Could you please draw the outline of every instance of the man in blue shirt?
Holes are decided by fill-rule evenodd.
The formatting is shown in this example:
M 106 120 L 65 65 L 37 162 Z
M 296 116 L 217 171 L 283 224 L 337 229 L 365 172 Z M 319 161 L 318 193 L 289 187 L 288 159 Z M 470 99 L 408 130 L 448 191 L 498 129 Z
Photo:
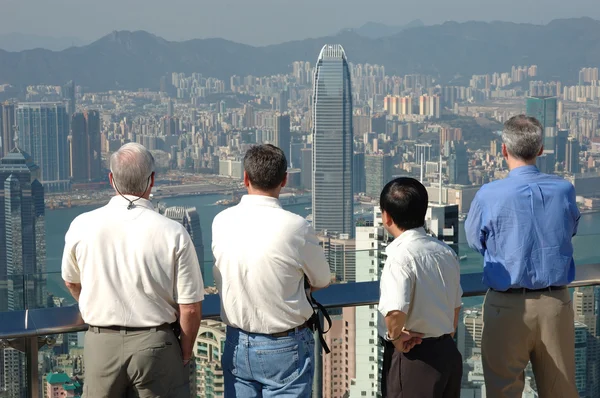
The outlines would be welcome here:
M 571 183 L 558 177 L 541 173 L 535 165 L 537 156 L 542 154 L 543 126 L 534 118 L 519 114 L 504 123 L 502 152 L 510 171 L 507 178 L 484 185 L 476 195 L 465 223 L 468 244 L 484 256 L 484 283 L 489 287 L 484 306 L 484 326 L 482 338 L 482 357 L 487 398 L 521 397 L 524 387 L 524 368 L 531 361 L 540 397 L 575 398 L 579 396 L 575 384 L 574 333 L 574 314 L 566 285 L 574 280 L 575 270 L 571 239 L 576 233 L 580 214 L 575 201 L 575 190 Z

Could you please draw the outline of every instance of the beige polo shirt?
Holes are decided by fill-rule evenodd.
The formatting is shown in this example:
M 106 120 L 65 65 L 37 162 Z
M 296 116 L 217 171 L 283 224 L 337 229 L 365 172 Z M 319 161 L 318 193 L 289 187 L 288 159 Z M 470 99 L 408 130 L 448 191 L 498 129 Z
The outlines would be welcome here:
M 225 210 L 214 218 L 212 230 L 212 248 L 215 259 L 214 276 L 221 299 L 221 317 L 224 323 L 248 332 L 272 334 L 299 326 L 311 317 L 313 310 L 306 297 L 304 286 L 305 274 L 313 287 L 326 287 L 330 281 L 330 271 L 321 246 L 312 228 L 305 219 L 283 209 L 276 198 L 256 195 L 244 195 L 239 205 Z
M 144 199 L 136 200 L 134 209 L 128 210 L 128 201 L 119 196 L 114 196 L 106 206 L 79 216 L 73 221 L 66 235 L 62 264 L 62 276 L 65 282 L 82 284 L 79 306 L 84 322 L 94 326 L 150 327 L 175 322 L 179 304 L 189 304 L 202 301 L 204 297 L 204 289 L 199 262 L 191 238 L 182 225 L 161 215 L 154 210 L 151 202 Z M 132 200 L 136 197 L 126 196 Z
M 405 231 L 386 248 L 387 259 L 380 280 L 380 300 L 378 309 L 383 317 L 392 311 L 401 311 L 407 314 L 405 329 L 421 333 L 428 337 L 437 337 L 454 332 L 454 310 L 461 306 L 462 290 L 460 284 L 460 265 L 456 254 L 449 246 L 435 238 L 427 235 L 422 227 Z

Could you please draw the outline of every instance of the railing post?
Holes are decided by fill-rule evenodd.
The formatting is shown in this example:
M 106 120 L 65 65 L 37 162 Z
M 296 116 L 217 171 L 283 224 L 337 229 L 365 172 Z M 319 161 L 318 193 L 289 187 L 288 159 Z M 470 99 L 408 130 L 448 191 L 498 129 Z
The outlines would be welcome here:
M 314 336 L 315 343 L 314 348 L 314 374 L 313 385 L 312 398 L 322 398 L 323 384 L 322 378 L 323 370 L 323 364 L 322 360 L 323 350 L 322 345 L 320 339 L 319 332 L 315 329 Z M 319 322 L 323 325 L 323 316 L 321 312 L 319 312 Z
M 27 396 L 30 398 L 40 398 L 40 385 L 38 363 L 38 337 L 30 337 L 25 339 L 26 370 L 28 392 Z

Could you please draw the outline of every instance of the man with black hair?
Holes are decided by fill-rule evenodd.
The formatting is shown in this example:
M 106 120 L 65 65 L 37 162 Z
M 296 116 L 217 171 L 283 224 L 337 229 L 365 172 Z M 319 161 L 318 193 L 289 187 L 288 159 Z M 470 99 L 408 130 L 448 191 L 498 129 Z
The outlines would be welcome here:
M 384 188 L 379 199 L 384 228 L 396 239 L 386 248 L 387 257 L 381 277 L 379 311 L 385 318 L 388 333 L 385 337 L 382 391 L 384 396 L 396 398 L 459 398 L 462 373 L 462 358 L 453 340 L 461 305 L 460 268 L 456 253 L 444 243 L 426 234 L 424 228 L 428 202 L 428 195 L 425 187 L 415 179 L 404 177 L 389 182 Z
M 225 210 L 214 218 L 212 232 L 212 247 L 215 260 L 214 275 L 221 301 L 221 318 L 227 326 L 227 336 L 222 361 L 225 397 L 310 397 L 314 372 L 314 338 L 306 322 L 313 316 L 313 309 L 307 298 L 304 283 L 306 277 L 312 290 L 327 287 L 330 281 L 330 270 L 315 232 L 304 218 L 282 209 L 278 197 L 287 180 L 287 161 L 282 150 L 272 145 L 259 145 L 249 148 L 244 159 L 244 183 L 248 191 L 237 206 Z

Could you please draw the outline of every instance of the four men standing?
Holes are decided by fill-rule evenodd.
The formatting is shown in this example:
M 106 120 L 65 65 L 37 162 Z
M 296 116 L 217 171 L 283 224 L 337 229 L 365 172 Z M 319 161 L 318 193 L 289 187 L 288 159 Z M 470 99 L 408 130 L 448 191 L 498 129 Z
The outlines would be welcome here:
M 106 207 L 78 216 L 66 234 L 62 276 L 79 305 L 84 321 L 90 325 L 86 340 L 86 397 L 189 397 L 186 369 L 199 326 L 203 288 L 198 261 L 186 229 L 154 212 L 148 198 L 154 182 L 153 156 L 139 144 L 127 144 L 112 156 L 110 180 L 117 194 Z M 572 236 L 576 233 L 579 216 L 572 185 L 557 177 L 541 174 L 535 166 L 535 158 L 542 153 L 542 128 L 537 120 L 520 115 L 505 123 L 502 151 L 510 170 L 508 178 L 483 186 L 474 200 L 465 225 L 468 243 L 484 256 L 484 282 L 490 289 L 485 299 L 482 350 L 487 397 L 520 397 L 523 389 L 523 370 L 531 360 L 540 396 L 578 397 L 574 382 L 574 340 L 573 313 L 566 285 L 574 279 Z M 226 397 L 310 397 L 314 370 L 314 342 L 311 327 L 313 310 L 307 295 L 330 284 L 330 270 L 314 231 L 304 219 L 282 209 L 278 197 L 287 180 L 287 161 L 281 149 L 268 144 L 251 147 L 244 158 L 244 182 L 249 192 L 238 205 L 219 214 L 213 221 L 214 274 L 220 297 L 222 321 L 227 325 L 227 337 L 222 358 Z M 399 178 L 387 184 L 379 199 L 384 227 L 395 239 L 386 249 L 387 258 L 381 277 L 379 310 L 386 323 L 382 393 L 388 397 L 459 398 L 463 363 L 453 339 L 461 306 L 460 267 L 456 254 L 445 244 L 427 235 L 424 227 L 428 201 L 426 187 L 412 178 Z

